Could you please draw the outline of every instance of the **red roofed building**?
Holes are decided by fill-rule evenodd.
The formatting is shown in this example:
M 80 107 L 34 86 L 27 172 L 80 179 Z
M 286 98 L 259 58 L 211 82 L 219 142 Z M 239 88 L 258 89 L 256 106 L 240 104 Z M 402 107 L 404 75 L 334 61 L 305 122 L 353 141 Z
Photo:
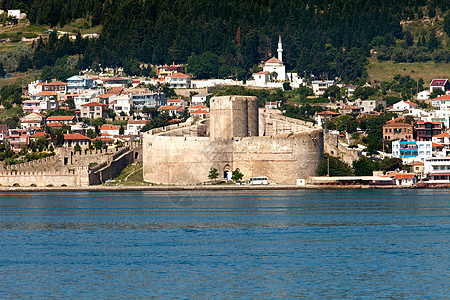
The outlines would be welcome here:
M 130 120 L 127 125 L 127 127 L 126 134 L 130 135 L 137 135 L 139 134 L 141 129 L 145 126 L 148 121 L 142 120 Z
M 430 92 L 433 93 L 434 91 L 439 89 L 445 92 L 449 90 L 450 90 L 450 84 L 448 80 L 449 79 L 433 79 L 430 84 Z
M 448 106 L 448 105 L 450 102 L 450 95 L 444 95 L 437 97 L 431 100 L 431 102 L 432 106 L 436 108 L 440 108 L 443 106 Z
M 47 127 L 58 128 L 62 128 L 63 126 L 63 124 L 59 122 L 50 122 L 52 123 L 47 123 Z
M 69 148 L 73 147 L 77 144 L 78 144 L 83 148 L 88 148 L 90 144 L 91 139 L 90 138 L 80 134 L 76 133 L 74 134 L 64 134 L 64 147 Z
M 36 133 L 30 136 L 30 138 L 33 142 L 34 141 L 40 137 L 47 138 L 49 135 L 47 133 L 43 132 L 36 132 Z
M 405 123 L 393 123 L 389 124 L 383 125 L 383 139 L 388 140 L 402 139 L 411 140 L 413 139 L 413 126 L 409 124 Z
M 175 65 L 174 63 L 171 65 L 161 65 L 157 67 L 157 72 L 158 78 L 164 78 L 169 75 L 172 75 L 176 73 L 184 73 L 184 67 L 181 65 Z
M 209 115 L 209 111 L 200 109 L 193 111 L 190 112 L 191 116 L 199 118 L 205 118 Z
M 440 122 L 418 122 L 416 132 L 417 130 L 417 140 L 420 141 L 432 141 L 433 137 L 441 134 L 442 132 L 442 123 Z
M 117 77 L 113 77 L 115 78 L 110 78 L 104 79 L 102 80 L 105 87 L 124 87 L 122 88 L 129 86 L 127 85 L 132 83 L 132 80 L 127 78 Z
M 341 114 L 336 112 L 330 111 L 324 111 L 322 112 L 316 112 L 316 115 L 315 113 L 314 118 L 317 122 L 319 126 L 326 123 L 327 121 L 332 120 L 336 117 L 340 116 Z
M 158 108 L 158 111 L 163 112 L 168 112 L 170 115 L 175 116 L 181 115 L 184 111 L 184 108 L 180 106 L 162 106 Z
M 101 140 L 108 146 L 114 146 L 115 140 L 114 138 L 103 136 L 99 136 L 93 139 L 90 140 L 93 142 L 96 140 Z
M 189 111 L 194 111 L 200 109 L 204 110 L 209 111 L 209 107 L 202 105 L 196 105 L 191 107 L 190 106 Z
M 109 124 L 105 124 L 100 127 L 100 131 L 101 133 L 105 133 L 109 135 L 119 135 L 119 133 L 120 127 Z
M 74 116 L 50 116 L 52 117 L 48 117 L 46 121 L 47 121 L 47 125 L 49 123 L 60 122 L 61 124 L 65 124 L 67 125 L 71 123 L 75 123 L 76 121 L 76 117 Z
M 166 85 L 172 88 L 190 88 L 191 86 L 191 77 L 182 73 L 177 73 L 175 74 L 169 75 L 165 77 Z
M 440 144 L 446 147 L 450 148 L 450 137 L 449 133 L 445 132 L 440 134 L 439 134 L 432 137 L 432 142 L 435 143 Z
M 44 84 L 42 88 L 44 92 L 45 91 L 49 91 L 57 93 L 65 93 L 67 84 L 63 82 L 59 81 L 54 81 L 56 82 L 52 82 Z
M 81 105 L 81 117 L 84 118 L 94 119 L 101 118 L 107 118 L 108 114 L 108 105 L 102 103 L 96 102 L 90 102 L 92 103 L 88 103 Z

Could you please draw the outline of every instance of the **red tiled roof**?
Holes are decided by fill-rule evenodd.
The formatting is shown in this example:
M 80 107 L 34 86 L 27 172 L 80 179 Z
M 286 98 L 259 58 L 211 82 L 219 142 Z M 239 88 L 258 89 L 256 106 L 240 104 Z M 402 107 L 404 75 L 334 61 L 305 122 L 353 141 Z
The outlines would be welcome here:
M 265 62 L 265 64 L 271 63 L 273 64 L 277 63 L 275 64 L 282 64 L 283 62 L 274 57 L 270 59 Z
M 399 117 L 392 120 L 388 121 L 387 120 L 387 124 L 398 123 L 404 123 L 404 117 Z
M 59 95 L 55 93 L 50 91 L 44 91 L 37 94 L 31 96 L 55 96 Z
M 431 86 L 444 86 L 447 81 L 447 79 L 433 79 L 430 85 Z
M 442 95 L 438 97 L 431 100 L 450 100 L 450 95 Z
M 47 121 L 70 121 L 74 119 L 76 117 L 74 116 L 52 116 L 47 118 Z
M 172 106 L 168 105 L 166 106 L 162 106 L 157 109 L 160 110 L 175 110 L 179 108 L 181 108 L 181 106 Z
M 325 111 L 321 112 L 318 112 L 317 115 L 333 115 L 338 116 L 336 115 L 341 115 L 341 114 L 336 112 L 330 111 Z
M 105 124 L 101 126 L 100 130 L 119 130 L 120 128 L 120 127 L 109 124 Z
M 446 132 L 442 133 L 438 135 L 433 136 L 438 138 L 441 137 L 450 137 L 450 135 Z
M 198 109 L 199 110 L 192 111 L 191 114 L 208 114 L 209 112 L 209 111 Z
M 51 122 L 53 123 L 48 123 L 47 126 L 52 127 L 62 127 L 63 125 L 59 122 Z
M 411 127 L 413 126 L 407 123 L 389 123 L 384 125 L 383 124 L 383 128 L 384 126 L 389 127 Z
M 267 75 L 271 73 L 267 71 L 261 71 L 259 72 L 253 74 Z
M 419 106 L 417 104 L 409 101 L 404 101 L 404 103 L 415 106 Z
M 420 166 L 424 166 L 424 163 L 419 161 L 414 161 L 408 164 L 410 166 L 414 166 L 419 165 Z
M 444 146 L 440 144 L 432 142 L 432 147 L 443 148 Z
M 40 137 L 47 137 L 48 135 L 47 133 L 43 132 L 36 132 L 35 134 L 31 135 L 31 138 Z
M 145 124 L 149 121 L 141 120 L 132 120 L 127 123 L 129 124 Z
M 208 107 L 206 106 L 200 105 L 196 105 L 190 108 L 191 109 L 195 110 L 198 109 L 208 109 Z
M 97 140 L 109 141 L 113 141 L 115 140 L 109 137 L 102 136 L 98 136 L 95 138 L 91 139 L 92 141 Z
M 51 82 L 44 85 L 50 86 L 59 85 L 67 85 L 66 83 L 59 81 L 54 81 L 56 82 Z
M 396 174 L 395 177 L 397 179 L 411 179 L 416 175 L 414 174 Z
M 89 140 L 91 139 L 83 135 L 76 133 L 74 134 L 64 134 L 64 140 Z
M 169 75 L 166 77 L 175 78 L 186 78 L 191 77 L 182 73 L 174 73 L 176 74 Z
M 80 106 L 89 106 L 87 107 L 92 106 L 106 106 L 108 105 L 98 102 L 92 102 L 90 103 L 83 104 Z

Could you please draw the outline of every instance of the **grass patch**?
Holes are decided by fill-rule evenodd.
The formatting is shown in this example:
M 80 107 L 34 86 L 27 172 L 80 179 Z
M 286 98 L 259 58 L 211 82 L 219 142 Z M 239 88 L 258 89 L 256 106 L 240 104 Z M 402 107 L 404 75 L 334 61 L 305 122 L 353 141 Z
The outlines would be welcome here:
M 419 62 L 411 63 L 395 63 L 391 61 L 378 61 L 373 58 L 371 58 L 367 67 L 367 71 L 369 75 L 370 80 L 383 81 L 392 81 L 397 74 L 404 76 L 408 76 L 407 75 L 416 80 L 422 77 L 427 87 L 432 79 L 450 78 L 450 63 Z
M 117 177 L 112 180 L 114 181 L 110 184 L 113 185 L 121 185 L 132 186 L 136 185 L 140 186 L 147 185 L 152 185 L 143 181 L 143 166 L 142 161 L 138 163 L 129 165 L 124 169 L 122 171 Z
M 14 116 L 19 114 L 20 111 L 21 113 L 22 108 L 20 107 L 13 107 L 8 110 L 2 109 L 0 109 L 0 119 L 6 120 L 6 119 Z

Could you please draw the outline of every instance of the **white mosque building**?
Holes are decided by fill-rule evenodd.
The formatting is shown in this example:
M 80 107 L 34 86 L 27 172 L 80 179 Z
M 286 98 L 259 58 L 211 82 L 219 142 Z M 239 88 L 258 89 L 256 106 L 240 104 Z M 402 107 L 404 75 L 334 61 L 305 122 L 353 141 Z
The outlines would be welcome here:
M 275 57 L 271 58 L 265 62 L 263 67 L 263 71 L 256 73 L 252 74 L 254 81 L 249 81 L 247 85 L 257 86 L 264 87 L 282 87 L 282 83 L 286 81 L 290 81 L 293 88 L 298 86 L 303 83 L 303 79 L 299 78 L 297 73 L 286 73 L 286 68 L 283 62 L 283 51 L 281 39 L 281 35 L 279 35 L 279 38 L 277 50 L 278 57 L 276 59 Z

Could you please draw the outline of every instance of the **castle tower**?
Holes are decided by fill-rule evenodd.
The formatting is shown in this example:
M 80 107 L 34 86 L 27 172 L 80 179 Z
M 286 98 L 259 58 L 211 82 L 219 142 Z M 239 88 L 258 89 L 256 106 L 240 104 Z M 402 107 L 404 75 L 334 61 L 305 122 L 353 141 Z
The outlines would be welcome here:
M 278 48 L 277 47 L 278 56 L 278 60 L 283 61 L 282 56 L 283 49 L 282 48 L 281 35 L 279 35 Z
M 234 137 L 242 137 L 257 136 L 259 135 L 258 104 L 257 98 L 253 96 L 223 96 L 221 97 L 213 97 L 210 101 L 210 137 L 213 139 L 230 139 Z

